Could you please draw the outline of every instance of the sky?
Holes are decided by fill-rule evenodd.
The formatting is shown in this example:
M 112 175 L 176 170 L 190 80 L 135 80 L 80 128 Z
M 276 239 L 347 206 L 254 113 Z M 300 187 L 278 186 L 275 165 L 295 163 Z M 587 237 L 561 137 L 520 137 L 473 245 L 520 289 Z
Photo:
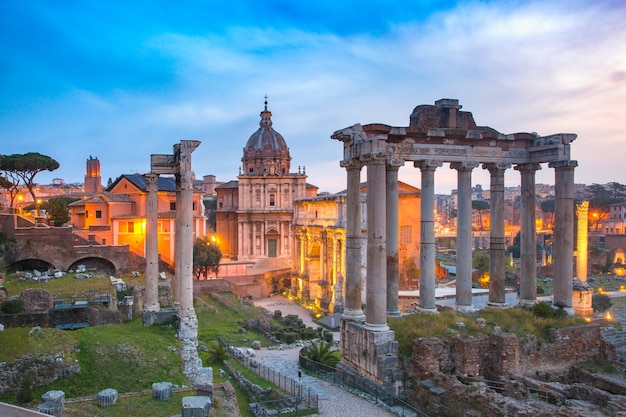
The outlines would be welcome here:
M 622 125 L 626 112 L 626 1 L 558 1 L 316 0 L 217 1 L 125 0 L 0 0 L 0 154 L 39 152 L 58 160 L 60 169 L 39 174 L 35 181 L 46 184 L 59 177 L 69 183 L 84 181 L 86 160 L 91 156 L 100 159 L 103 184 L 123 174 L 150 172 L 150 154 L 170 154 L 180 140 L 200 140 L 202 145 L 191 155 L 195 176 L 216 175 L 218 181 L 236 180 L 246 140 L 257 130 L 266 94 L 275 130 L 285 138 L 292 158 L 291 172 L 304 165 L 309 181 L 322 191 L 337 192 L 346 188 L 346 172 L 340 166 L 342 144 L 329 138 L 334 131 L 357 123 L 408 126 L 409 116 L 416 105 L 431 104 L 442 98 L 457 98 L 465 111 L 472 112 L 478 125 L 489 126 L 503 133 L 536 132 L 540 134 L 577 133 L 570 157 L 578 161 L 575 183 L 626 183 L 626 139 Z M 435 192 L 447 194 L 456 187 L 456 172 L 445 165 L 435 172 Z M 420 187 L 420 170 L 408 164 L 400 169 L 399 179 Z M 489 172 L 475 168 L 472 183 L 489 188 Z M 535 181 L 553 185 L 554 171 L 544 164 Z M 520 184 L 519 172 L 509 169 L 505 177 L 506 187 Z

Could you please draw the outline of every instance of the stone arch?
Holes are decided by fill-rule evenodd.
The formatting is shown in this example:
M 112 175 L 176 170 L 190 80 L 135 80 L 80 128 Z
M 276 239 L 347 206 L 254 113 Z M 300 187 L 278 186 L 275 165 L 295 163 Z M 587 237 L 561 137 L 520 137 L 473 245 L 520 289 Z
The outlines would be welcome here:
M 68 269 L 76 269 L 78 265 L 84 265 L 88 269 L 94 269 L 106 271 L 110 275 L 114 275 L 117 269 L 114 263 L 106 259 L 98 257 L 88 257 L 77 260 L 70 265 Z
M 33 258 L 29 258 L 25 259 L 22 259 L 13 263 L 7 266 L 9 271 L 30 270 L 36 269 L 41 271 L 45 271 L 51 269 L 56 269 L 55 265 L 45 260 Z

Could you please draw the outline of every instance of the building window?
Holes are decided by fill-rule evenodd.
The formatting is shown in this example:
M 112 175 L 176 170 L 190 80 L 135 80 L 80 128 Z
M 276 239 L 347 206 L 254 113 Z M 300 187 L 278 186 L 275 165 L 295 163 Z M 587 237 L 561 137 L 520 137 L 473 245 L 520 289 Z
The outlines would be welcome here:
M 275 194 L 270 194 L 269 197 L 269 204 L 271 207 L 275 206 Z
M 194 202 L 192 202 L 192 210 L 195 211 L 196 209 L 196 203 Z
M 135 223 L 131 221 L 129 222 L 128 223 L 128 233 L 134 233 L 134 225 Z
M 408 244 L 412 242 L 412 226 L 408 225 L 410 226 L 401 226 L 400 231 L 400 243 L 403 244 Z
M 88 218 L 89 217 L 89 213 L 86 209 L 85 211 L 85 218 Z
M 102 214 L 101 210 L 96 210 L 95 217 L 99 219 L 102 218 Z
M 176 202 L 174 201 L 170 201 L 170 209 L 171 211 L 175 211 L 176 209 Z

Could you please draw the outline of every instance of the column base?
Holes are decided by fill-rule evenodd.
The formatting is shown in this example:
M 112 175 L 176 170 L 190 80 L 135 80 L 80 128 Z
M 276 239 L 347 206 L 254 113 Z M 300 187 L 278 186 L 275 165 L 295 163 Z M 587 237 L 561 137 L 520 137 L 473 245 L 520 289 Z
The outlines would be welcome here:
M 592 303 L 593 289 L 588 287 L 584 289 L 574 289 L 572 299 L 573 309 L 575 314 L 585 316 L 591 316 L 593 313 Z
M 144 305 L 144 307 L 143 311 L 146 312 L 157 312 L 160 310 L 160 306 L 157 302 L 156 304 L 148 304 Z
M 418 306 L 416 308 L 417 312 L 425 313 L 430 314 L 437 314 L 440 312 L 435 308 L 426 308 Z
M 342 315 L 342 319 L 344 319 L 352 321 L 361 322 L 365 321 L 365 315 L 363 311 L 364 310 L 357 310 L 345 309 Z
M 392 311 L 387 311 L 387 317 L 392 317 L 397 318 L 395 317 L 400 317 L 402 316 L 402 312 L 399 310 L 396 310 Z
M 523 299 L 519 298 L 517 302 L 517 305 L 522 307 L 531 306 L 537 303 L 539 301 L 536 299 Z
M 488 302 L 486 305 L 487 308 L 496 309 L 506 309 L 511 307 L 505 303 L 493 302 Z
M 455 310 L 461 313 L 474 313 L 476 310 L 473 305 L 468 306 L 456 305 L 455 308 Z
M 380 332 L 389 331 L 390 329 L 388 325 L 386 323 L 382 324 L 374 324 L 365 322 L 364 327 L 365 330 L 367 330 L 375 332 Z

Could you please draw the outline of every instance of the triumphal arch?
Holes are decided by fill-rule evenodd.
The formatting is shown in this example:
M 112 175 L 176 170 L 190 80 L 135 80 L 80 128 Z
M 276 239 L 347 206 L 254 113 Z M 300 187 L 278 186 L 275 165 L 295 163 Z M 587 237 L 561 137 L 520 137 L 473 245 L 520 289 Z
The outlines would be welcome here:
M 505 274 L 504 175 L 506 170 L 512 168 L 519 171 L 521 183 L 521 274 L 519 304 L 533 304 L 537 297 L 536 273 L 535 174 L 544 163 L 555 171 L 554 279 L 554 305 L 572 312 L 574 207 L 574 172 L 577 162 L 570 159 L 570 143 L 576 139 L 576 134 L 561 133 L 545 136 L 529 133 L 503 134 L 490 127 L 476 125 L 472 113 L 463 111 L 457 99 L 440 99 L 433 105 L 419 105 L 412 111 L 408 127 L 395 127 L 378 123 L 364 125 L 358 124 L 337 131 L 330 137 L 343 143 L 343 158 L 340 164 L 347 172 L 346 291 L 341 331 L 342 369 L 365 376 L 377 383 L 392 389 L 399 377 L 397 366 L 397 343 L 387 323 L 387 317 L 398 314 L 397 244 L 398 239 L 397 192 L 398 170 L 408 162 L 421 171 L 420 278 L 419 310 L 435 313 L 435 280 L 434 185 L 436 170 L 445 164 L 457 171 L 458 183 L 456 310 L 464 312 L 472 312 L 471 171 L 481 166 L 490 172 L 490 271 L 489 306 L 505 307 Z M 362 167 L 367 167 L 367 191 L 366 310 L 361 309 L 361 247 L 360 176 Z

